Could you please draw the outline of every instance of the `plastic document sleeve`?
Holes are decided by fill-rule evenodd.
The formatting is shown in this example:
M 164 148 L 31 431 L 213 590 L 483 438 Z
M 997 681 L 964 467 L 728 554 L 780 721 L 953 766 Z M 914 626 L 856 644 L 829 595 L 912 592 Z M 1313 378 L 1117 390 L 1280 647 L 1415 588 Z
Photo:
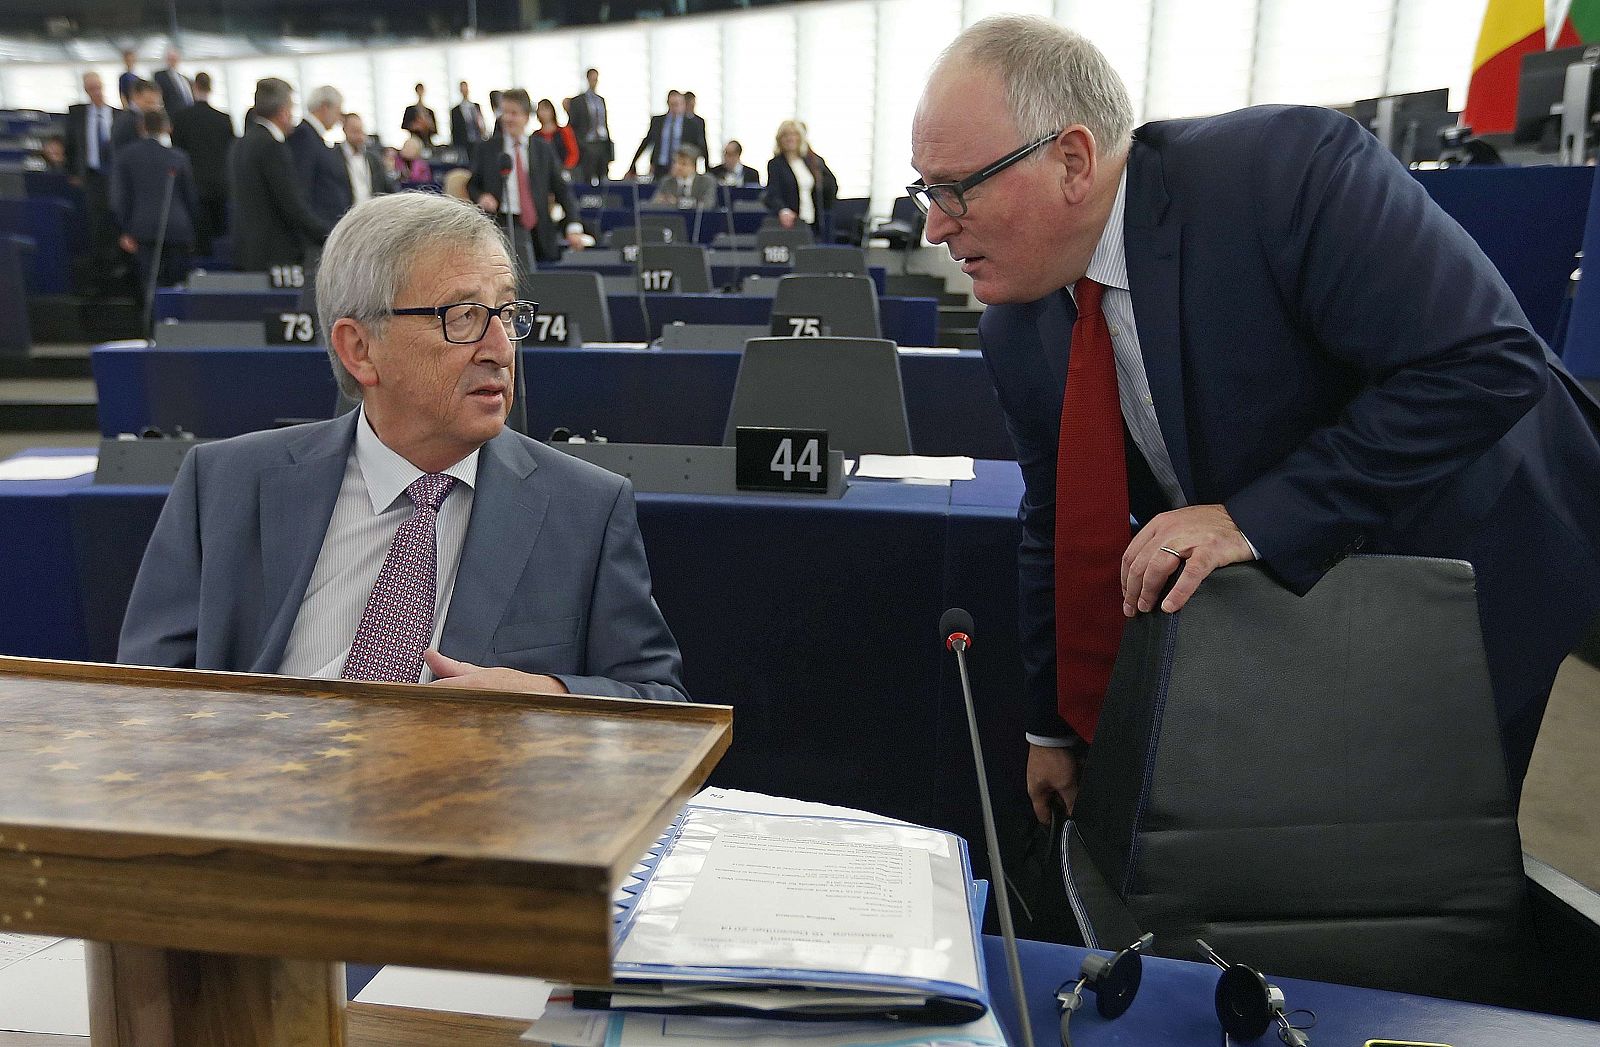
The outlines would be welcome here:
M 988 1011 L 988 995 L 978 933 L 984 894 L 973 886 L 965 843 L 956 835 L 898 822 L 802 816 L 689 806 L 642 864 L 639 884 L 620 892 L 612 987 L 577 991 L 577 1006 L 802 1019 L 900 1018 L 930 1025 L 973 1022 Z

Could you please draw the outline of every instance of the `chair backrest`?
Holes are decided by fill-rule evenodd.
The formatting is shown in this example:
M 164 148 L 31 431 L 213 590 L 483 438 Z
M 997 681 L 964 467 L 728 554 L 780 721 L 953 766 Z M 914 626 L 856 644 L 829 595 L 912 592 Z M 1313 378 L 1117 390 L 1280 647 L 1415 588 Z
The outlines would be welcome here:
M 670 244 L 647 244 L 642 248 L 639 265 L 639 277 L 642 289 L 647 292 L 708 293 L 712 290 L 709 258 L 706 248 L 697 244 L 674 243 Z
M 266 344 L 263 325 L 260 321 L 217 322 L 211 321 L 158 322 L 152 329 L 152 342 L 158 348 L 245 348 L 264 347 Z
M 686 218 L 680 213 L 656 214 L 640 214 L 640 226 L 646 230 L 658 230 L 658 233 L 647 235 L 646 242 L 683 243 L 688 240 Z M 659 241 L 654 240 L 653 236 L 661 236 Z
M 776 265 L 792 264 L 794 251 L 799 248 L 813 244 L 815 239 L 810 227 L 802 224 L 789 229 L 777 228 L 763 228 L 758 231 L 756 243 L 763 264 Z
M 659 347 L 664 350 L 732 350 L 743 351 L 747 342 L 753 339 L 766 337 L 769 332 L 768 327 L 731 324 L 693 324 L 674 322 L 662 326 Z
M 890 217 L 891 221 L 898 221 L 919 227 L 925 222 L 925 217 L 914 201 L 908 196 L 896 197 L 892 205 Z
M 190 274 L 186 284 L 187 288 L 192 291 L 229 291 L 264 292 L 272 289 L 267 272 L 205 271 L 197 271 Z
M 743 278 L 740 293 L 748 296 L 757 297 L 773 298 L 776 296 L 779 279 L 752 274 Z
M 876 289 L 870 277 L 801 274 L 780 277 L 773 307 L 774 315 L 817 316 L 837 337 L 856 338 L 878 338 L 882 337 Z
M 747 343 L 737 378 L 723 443 L 732 445 L 739 426 L 825 429 L 829 435 L 829 447 L 853 455 L 865 453 L 911 454 L 911 444 L 896 344 L 880 339 L 824 337 L 820 338 L 754 338 Z
M 576 322 L 584 340 L 596 342 L 612 342 L 612 329 L 601 274 L 588 271 L 561 272 L 546 268 L 525 274 L 521 279 L 521 292 L 526 298 L 538 302 L 542 314 L 561 313 Z
M 860 245 L 863 239 L 864 225 L 870 206 L 870 198 L 840 198 L 835 201 L 832 211 L 832 239 L 834 243 Z
M 1156 934 L 1156 952 L 1193 958 L 1192 941 L 1201 936 L 1229 960 L 1274 974 L 1519 1006 L 1536 994 L 1528 896 L 1482 641 L 1472 567 L 1465 562 L 1393 556 L 1355 557 L 1339 562 L 1303 597 L 1284 588 L 1260 565 L 1239 565 L 1213 573 L 1178 614 L 1146 613 L 1129 622 L 1082 778 L 1062 870 L 1090 945 L 1122 947 L 1125 940 L 1100 940 L 1094 925 L 1117 919 L 1115 898 L 1141 929 Z
M 796 273 L 805 274 L 840 275 L 868 275 L 868 269 L 865 251 L 861 248 L 843 245 L 820 245 L 795 248 L 793 256 L 793 268 Z

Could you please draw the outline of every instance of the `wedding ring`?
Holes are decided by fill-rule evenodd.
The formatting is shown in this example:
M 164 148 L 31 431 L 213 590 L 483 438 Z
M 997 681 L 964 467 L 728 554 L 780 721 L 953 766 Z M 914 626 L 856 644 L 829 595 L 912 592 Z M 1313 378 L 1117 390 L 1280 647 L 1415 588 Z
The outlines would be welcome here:
M 1176 550 L 1162 545 L 1159 550 L 1168 553 L 1179 559 L 1181 561 L 1188 559 Z

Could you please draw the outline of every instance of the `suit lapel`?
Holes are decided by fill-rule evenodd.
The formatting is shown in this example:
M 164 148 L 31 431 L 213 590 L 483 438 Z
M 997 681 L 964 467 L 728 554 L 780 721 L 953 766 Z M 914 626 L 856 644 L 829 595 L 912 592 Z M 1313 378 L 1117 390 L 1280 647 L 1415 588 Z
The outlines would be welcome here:
M 1129 154 L 1125 224 L 1125 249 L 1130 288 L 1141 351 L 1161 432 L 1179 483 L 1188 502 L 1196 502 L 1187 436 L 1180 323 L 1180 251 L 1183 226 L 1171 216 L 1158 152 L 1137 138 Z
M 352 411 L 343 417 L 305 430 L 288 445 L 289 464 L 265 470 L 260 479 L 260 529 L 262 550 L 264 631 L 258 650 L 257 671 L 276 671 L 314 569 L 341 486 L 355 431 L 357 412 Z
M 482 448 L 473 498 L 472 514 L 462 548 L 457 574 L 440 643 L 443 654 L 484 665 L 491 648 L 493 635 L 522 576 L 545 519 L 551 497 L 535 476 L 537 464 L 520 437 L 505 429 Z

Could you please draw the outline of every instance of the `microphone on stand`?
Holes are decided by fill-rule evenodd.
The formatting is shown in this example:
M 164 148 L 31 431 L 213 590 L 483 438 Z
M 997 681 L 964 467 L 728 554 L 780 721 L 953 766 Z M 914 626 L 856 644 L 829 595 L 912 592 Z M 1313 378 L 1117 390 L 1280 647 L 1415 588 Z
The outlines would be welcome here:
M 507 191 L 514 166 L 513 160 L 509 152 L 501 152 L 499 159 L 499 175 L 501 180 L 500 209 L 505 224 L 507 240 L 513 256 L 521 266 L 527 268 L 527 261 L 524 257 L 516 237 L 510 209 L 506 206 L 509 195 Z M 521 206 L 527 206 L 528 201 L 521 201 Z
M 986 844 L 998 914 L 1003 936 L 1023 1047 L 1033 1047 L 1034 1043 L 1009 903 L 1007 885 L 997 835 L 966 661 L 966 652 L 971 648 L 974 629 L 972 616 L 962 608 L 950 608 L 943 613 L 939 625 L 939 633 L 946 647 L 954 653 L 957 660 L 977 778 Z
M 159 278 L 170 210 L 174 192 L 177 168 L 174 164 L 168 166 L 158 229 L 146 288 L 143 313 L 144 333 L 148 338 L 153 332 L 153 302 Z
M 734 214 L 732 204 L 731 185 L 718 180 L 724 203 L 725 229 L 729 239 L 729 245 L 733 252 L 734 266 L 730 289 L 734 293 L 741 293 L 740 276 L 739 272 L 741 255 L 734 226 Z

